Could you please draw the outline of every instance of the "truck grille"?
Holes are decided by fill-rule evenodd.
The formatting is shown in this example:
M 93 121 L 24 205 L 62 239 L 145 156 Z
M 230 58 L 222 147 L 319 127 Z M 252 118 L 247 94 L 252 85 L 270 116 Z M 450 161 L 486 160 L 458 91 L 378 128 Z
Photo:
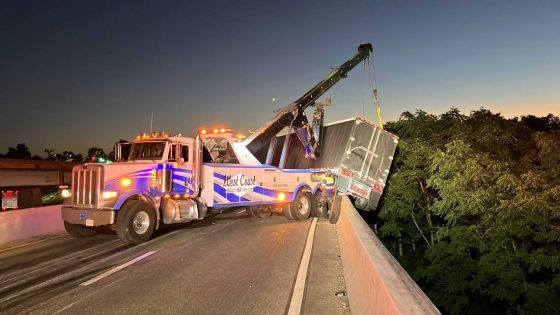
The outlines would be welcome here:
M 90 165 L 86 167 L 80 166 L 73 167 L 72 176 L 72 202 L 74 205 L 89 206 L 97 206 L 102 180 L 102 171 L 101 166 Z

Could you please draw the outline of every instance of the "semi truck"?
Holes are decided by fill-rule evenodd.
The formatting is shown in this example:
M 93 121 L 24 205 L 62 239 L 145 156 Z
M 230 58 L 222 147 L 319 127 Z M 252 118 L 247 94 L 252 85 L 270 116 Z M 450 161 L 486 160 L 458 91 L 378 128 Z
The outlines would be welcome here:
M 352 58 L 333 70 L 321 81 L 301 97 L 281 110 L 269 121 L 245 139 L 236 136 L 231 130 L 222 128 L 199 130 L 193 138 L 161 132 L 140 133 L 134 140 L 115 144 L 115 163 L 88 163 L 76 166 L 72 169 L 72 186 L 63 193 L 67 198 L 62 207 L 62 217 L 67 232 L 74 237 L 90 237 L 106 227 L 114 229 L 121 240 L 130 243 L 141 243 L 149 240 L 155 231 L 163 225 L 205 219 L 209 208 L 246 207 L 249 214 L 256 217 L 268 216 L 274 211 L 282 211 L 288 219 L 304 220 L 316 212 L 320 182 L 326 168 L 287 168 L 285 163 L 288 152 L 284 149 L 278 166 L 263 163 L 255 157 L 256 153 L 276 139 L 279 132 L 286 129 L 300 140 L 307 159 L 317 159 L 321 154 L 324 107 L 316 104 L 317 99 L 359 63 L 369 57 L 372 50 L 371 44 L 362 44 Z M 307 121 L 305 110 L 309 107 L 315 107 L 312 124 Z

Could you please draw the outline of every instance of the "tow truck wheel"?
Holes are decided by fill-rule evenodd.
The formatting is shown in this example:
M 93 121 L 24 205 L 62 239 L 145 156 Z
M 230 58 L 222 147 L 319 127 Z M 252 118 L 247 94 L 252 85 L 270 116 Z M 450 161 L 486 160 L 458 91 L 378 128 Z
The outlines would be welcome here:
M 306 192 L 299 191 L 296 196 L 293 202 L 289 206 L 291 214 L 294 219 L 302 221 L 308 219 L 311 213 L 312 203 L 312 199 L 310 194 Z
M 144 201 L 135 200 L 127 202 L 119 212 L 117 216 L 116 225 L 116 231 L 119 238 L 124 242 L 138 244 L 148 241 L 151 237 L 155 229 L 155 214 Z
M 311 206 L 311 212 L 310 216 L 313 217 L 321 217 L 322 215 L 322 208 L 321 195 L 321 191 L 318 190 L 315 194 L 313 194 Z
M 64 221 L 64 227 L 68 234 L 76 238 L 83 238 L 90 237 L 94 236 L 98 234 L 98 232 L 92 228 L 85 227 L 81 225 L 78 225 L 74 224 Z
M 289 220 L 295 220 L 295 219 L 292 213 L 292 208 L 291 204 L 288 204 L 284 205 L 282 209 L 283 209 L 283 213 L 285 217 Z

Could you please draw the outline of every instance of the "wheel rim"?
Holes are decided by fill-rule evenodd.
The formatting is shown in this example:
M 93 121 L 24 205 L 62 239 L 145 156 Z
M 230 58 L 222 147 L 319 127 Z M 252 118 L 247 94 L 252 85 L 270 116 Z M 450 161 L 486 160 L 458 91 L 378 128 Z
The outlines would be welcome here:
M 139 211 L 134 217 L 132 223 L 132 227 L 135 233 L 138 234 L 142 234 L 146 233 L 149 227 L 150 223 L 150 219 L 148 214 L 144 211 Z
M 271 215 L 271 211 L 270 208 L 260 208 L 257 213 L 257 216 L 261 218 L 263 218 L 267 217 Z
M 309 201 L 307 198 L 303 197 L 302 199 L 301 197 L 298 203 L 298 213 L 302 215 L 306 215 L 308 213 L 309 209 Z

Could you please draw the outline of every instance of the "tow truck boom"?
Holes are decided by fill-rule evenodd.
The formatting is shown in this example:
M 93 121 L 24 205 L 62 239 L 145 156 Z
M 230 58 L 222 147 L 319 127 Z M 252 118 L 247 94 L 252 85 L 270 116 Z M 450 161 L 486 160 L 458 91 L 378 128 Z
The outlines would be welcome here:
M 350 59 L 337 68 L 333 69 L 327 76 L 307 92 L 301 97 L 281 110 L 269 121 L 263 125 L 244 141 L 245 147 L 250 151 L 255 153 L 265 145 L 285 127 L 300 127 L 303 122 L 307 123 L 304 112 L 306 108 L 314 104 L 316 100 L 340 80 L 346 77 L 348 72 L 354 68 L 358 64 L 369 57 L 373 49 L 371 43 L 367 43 L 359 46 L 356 54 Z

